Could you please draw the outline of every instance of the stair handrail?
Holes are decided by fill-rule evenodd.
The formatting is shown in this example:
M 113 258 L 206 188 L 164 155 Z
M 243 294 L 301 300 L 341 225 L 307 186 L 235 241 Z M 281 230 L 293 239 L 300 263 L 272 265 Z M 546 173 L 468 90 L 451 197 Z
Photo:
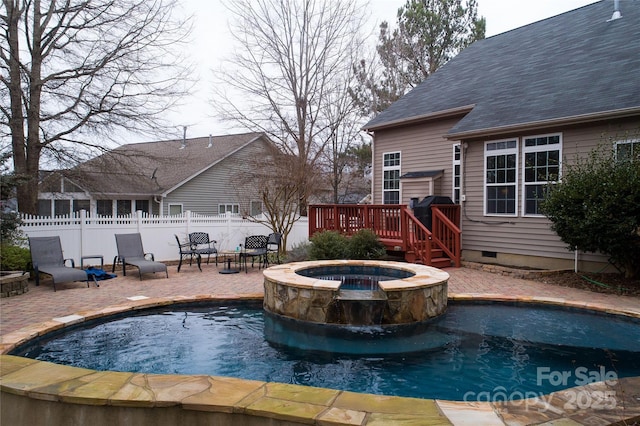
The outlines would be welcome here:
M 402 222 L 406 235 L 403 231 L 403 239 L 406 238 L 407 251 L 412 251 L 421 262 L 426 265 L 430 265 L 431 263 L 432 233 L 423 223 L 419 221 L 409 209 L 405 207 L 401 211 Z
M 461 267 L 461 231 L 459 227 L 443 212 L 436 206 L 432 206 L 432 237 L 433 243 L 451 258 L 454 262 L 456 267 Z

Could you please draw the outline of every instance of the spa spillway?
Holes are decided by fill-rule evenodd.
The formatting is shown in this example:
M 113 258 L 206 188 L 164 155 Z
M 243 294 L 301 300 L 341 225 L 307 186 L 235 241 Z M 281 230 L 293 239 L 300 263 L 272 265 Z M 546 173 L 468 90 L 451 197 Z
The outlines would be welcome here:
M 269 313 L 296 320 L 329 324 L 362 325 L 393 325 L 414 323 L 428 320 L 444 313 L 447 305 L 447 286 L 449 275 L 444 271 L 428 266 L 399 262 L 352 260 L 326 260 L 322 261 L 298 262 L 270 267 L 264 271 L 264 309 Z

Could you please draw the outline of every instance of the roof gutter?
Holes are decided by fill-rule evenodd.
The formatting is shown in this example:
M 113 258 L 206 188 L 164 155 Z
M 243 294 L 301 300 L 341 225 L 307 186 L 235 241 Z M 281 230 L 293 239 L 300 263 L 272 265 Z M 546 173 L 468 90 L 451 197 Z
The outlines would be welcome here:
M 422 115 L 418 116 L 390 121 L 377 125 L 364 127 L 361 129 L 368 132 L 372 131 L 390 128 L 427 121 L 456 116 L 470 112 L 475 106 L 475 104 L 471 104 L 463 106 Z
M 505 126 L 501 126 L 490 128 L 486 128 L 463 132 L 449 133 L 443 136 L 449 140 L 459 140 L 477 137 L 494 136 L 517 131 L 536 130 L 542 127 L 548 127 L 575 124 L 581 124 L 600 121 L 609 119 L 631 117 L 640 113 L 640 107 L 629 108 L 611 111 L 604 113 L 584 114 L 553 119 L 536 121 Z

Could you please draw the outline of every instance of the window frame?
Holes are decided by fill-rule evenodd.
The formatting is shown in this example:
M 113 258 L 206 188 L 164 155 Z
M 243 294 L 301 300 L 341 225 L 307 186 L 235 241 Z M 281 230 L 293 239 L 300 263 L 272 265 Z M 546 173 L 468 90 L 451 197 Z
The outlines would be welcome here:
M 264 213 L 264 208 L 263 204 L 261 200 L 251 200 L 249 204 L 249 210 L 250 216 L 254 217 L 259 216 Z
M 134 214 L 133 210 L 133 204 L 132 200 L 128 199 L 117 199 L 115 203 L 115 209 L 116 217 L 122 217 L 131 216 Z
M 382 177 L 382 204 L 400 204 L 401 200 L 401 183 L 400 179 L 401 169 L 401 160 L 402 158 L 401 151 L 394 151 L 392 152 L 386 152 L 382 153 Z M 398 195 L 398 203 L 387 203 L 385 195 L 396 191 Z M 393 182 L 397 181 L 397 188 L 391 188 L 389 189 L 385 188 L 386 181 Z M 386 172 L 392 172 L 397 176 L 393 179 L 386 180 Z M 395 164 L 387 165 L 387 156 L 394 156 L 394 158 L 388 158 Z
M 540 213 L 531 213 L 527 212 L 527 187 L 534 186 L 545 186 L 549 183 L 555 184 L 561 179 L 562 167 L 562 154 L 563 140 L 562 133 L 550 133 L 548 134 L 533 135 L 522 137 L 522 160 L 521 164 L 522 176 L 522 194 L 521 205 L 522 217 L 545 217 Z M 526 154 L 531 153 L 535 153 L 546 152 L 548 157 L 548 153 L 552 151 L 558 151 L 558 174 L 556 180 L 551 181 L 547 180 L 543 181 L 536 180 L 535 182 L 526 182 L 527 176 Z M 526 146 L 526 141 L 534 139 L 555 137 L 558 136 L 558 143 L 541 145 Z M 548 149 L 550 146 L 557 147 L 557 149 Z M 538 209 L 539 203 L 536 203 L 536 210 Z M 548 169 L 549 164 L 545 165 Z
M 91 211 L 91 203 L 89 199 L 72 199 L 72 209 L 73 213 L 77 213 L 82 210 L 85 210 L 87 215 L 90 215 Z
M 176 216 L 184 214 L 184 207 L 182 203 L 168 203 L 167 206 L 167 212 L 169 216 Z M 171 212 L 172 208 L 179 208 L 180 212 L 178 213 L 173 213 Z
M 462 166 L 461 162 L 462 156 L 461 150 L 463 145 L 459 142 L 452 145 L 452 194 L 451 198 L 455 204 L 460 204 L 461 196 L 461 192 Z M 457 179 L 457 185 L 455 184 Z
M 519 152 L 520 138 L 510 138 L 484 141 L 483 164 L 483 210 L 484 216 L 507 217 L 518 217 L 519 175 Z M 488 172 L 487 161 L 489 157 L 497 157 L 502 155 L 506 156 L 511 155 L 515 155 L 514 165 L 513 169 L 515 174 L 513 181 L 505 182 L 498 182 L 488 183 Z M 488 211 L 490 203 L 488 202 L 489 188 L 499 187 L 504 186 L 513 187 L 514 192 L 513 203 L 513 213 L 500 213 Z M 510 143 L 513 142 L 515 146 L 511 147 L 498 148 L 497 145 Z M 488 150 L 490 145 L 496 145 L 495 149 Z M 510 169 L 504 168 L 505 172 Z M 506 157 L 504 161 L 509 161 Z
M 134 212 L 141 211 L 145 214 L 149 215 L 151 212 L 151 204 L 149 200 L 150 199 L 138 199 L 134 200 Z
M 635 156 L 640 157 L 640 153 L 634 154 L 634 150 L 636 149 L 640 151 L 640 139 L 635 138 L 633 139 L 616 140 L 614 143 L 614 155 L 616 162 L 629 160 L 629 158 L 625 158 L 621 159 L 619 157 L 619 147 L 622 145 L 631 145 L 631 159 Z
M 240 209 L 239 203 L 219 203 L 218 206 L 218 214 L 220 215 L 224 215 L 228 213 L 232 214 L 233 215 L 239 215 Z M 220 210 L 224 205 L 224 211 Z M 231 209 L 228 208 L 230 207 Z
M 114 206 L 113 200 L 111 199 L 100 199 L 96 200 L 96 215 L 100 217 L 112 217 L 114 216 L 113 212 Z M 107 202 L 109 206 L 109 210 L 108 214 L 102 214 L 101 212 L 103 209 L 101 205 L 104 203 L 106 207 Z

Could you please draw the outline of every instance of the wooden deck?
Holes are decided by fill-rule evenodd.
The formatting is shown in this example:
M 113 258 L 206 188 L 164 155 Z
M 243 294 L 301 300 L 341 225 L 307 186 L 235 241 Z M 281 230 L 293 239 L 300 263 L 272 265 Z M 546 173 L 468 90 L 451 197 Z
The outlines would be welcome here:
M 402 253 L 406 261 L 438 267 L 443 267 L 452 265 L 460 266 L 461 239 L 460 222 L 460 205 L 431 205 L 431 230 L 415 217 L 406 205 L 360 205 L 340 204 L 310 205 L 309 210 L 309 237 L 318 232 L 329 230 L 338 232 L 349 236 L 362 229 L 372 229 L 390 252 Z

